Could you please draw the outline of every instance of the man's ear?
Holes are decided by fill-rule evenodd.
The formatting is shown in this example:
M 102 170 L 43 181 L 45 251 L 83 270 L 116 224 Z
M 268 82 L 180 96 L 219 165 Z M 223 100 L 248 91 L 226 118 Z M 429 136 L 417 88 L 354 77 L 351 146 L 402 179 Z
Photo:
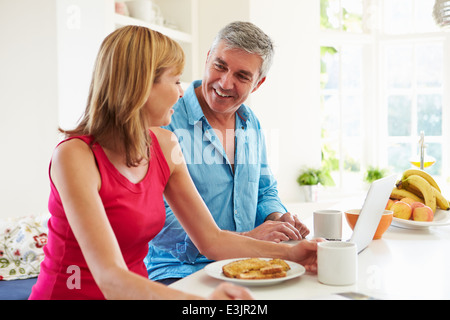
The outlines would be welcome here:
M 252 93 L 254 92 L 265 82 L 266 78 L 265 76 L 264 78 L 263 78 L 257 83 L 252 91 Z
M 205 66 L 207 62 L 208 62 L 211 51 L 212 50 L 208 50 L 206 59 L 205 64 Z

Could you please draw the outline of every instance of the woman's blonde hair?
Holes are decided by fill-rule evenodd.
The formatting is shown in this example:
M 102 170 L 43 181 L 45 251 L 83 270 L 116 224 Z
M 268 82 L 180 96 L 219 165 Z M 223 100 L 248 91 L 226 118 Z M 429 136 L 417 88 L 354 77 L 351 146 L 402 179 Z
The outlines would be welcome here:
M 105 38 L 100 48 L 96 61 L 90 87 L 86 110 L 75 130 L 60 130 L 68 136 L 85 135 L 92 135 L 100 145 L 124 150 L 126 155 L 126 162 L 128 166 L 136 166 L 144 159 L 149 159 L 148 147 L 151 143 L 147 118 L 143 107 L 149 96 L 153 83 L 157 82 L 162 73 L 168 68 L 174 68 L 174 74 L 178 75 L 182 73 L 185 61 L 184 53 L 180 45 L 168 37 L 146 27 L 134 26 L 125 26 L 113 32 Z

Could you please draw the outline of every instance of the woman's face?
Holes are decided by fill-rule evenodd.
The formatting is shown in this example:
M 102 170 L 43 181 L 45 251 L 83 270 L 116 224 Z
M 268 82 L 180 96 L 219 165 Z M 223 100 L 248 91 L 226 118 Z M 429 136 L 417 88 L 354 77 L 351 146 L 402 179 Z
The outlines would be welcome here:
M 160 126 L 165 126 L 171 123 L 171 117 L 174 112 L 172 108 L 177 101 L 183 96 L 183 91 L 180 84 L 180 79 L 181 75 L 175 73 L 173 68 L 168 68 L 163 72 L 158 81 L 153 84 L 150 94 L 144 106 L 146 109 L 148 117 L 149 125 L 153 127 Z

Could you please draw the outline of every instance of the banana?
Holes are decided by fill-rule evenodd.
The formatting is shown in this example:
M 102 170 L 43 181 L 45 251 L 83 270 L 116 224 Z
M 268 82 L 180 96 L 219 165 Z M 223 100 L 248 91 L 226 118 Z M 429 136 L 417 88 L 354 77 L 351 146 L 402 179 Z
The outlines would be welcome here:
M 436 197 L 436 202 L 438 207 L 444 210 L 450 210 L 450 206 L 448 201 L 436 188 L 432 187 L 432 189 Z
M 419 197 L 411 192 L 407 190 L 403 189 L 400 189 L 396 187 L 394 187 L 391 193 L 390 198 L 398 200 L 400 200 L 404 198 L 410 198 L 414 200 L 415 201 L 424 203 L 424 200 Z
M 409 175 L 406 179 L 402 179 L 397 186 L 399 188 L 407 189 L 416 187 L 422 194 L 424 200 L 424 204 L 432 209 L 434 214 L 436 210 L 436 196 L 434 192 L 430 183 L 426 179 L 421 176 L 417 175 Z
M 401 183 L 398 183 L 399 187 L 412 193 L 421 198 L 423 198 L 422 192 L 416 187 L 414 185 L 408 184 L 407 183 L 407 187 Z
M 440 192 L 442 192 L 441 191 L 438 185 L 432 176 L 426 172 L 422 170 L 418 169 L 409 169 L 405 171 L 404 171 L 402 176 L 402 180 L 406 179 L 410 176 L 413 175 L 417 175 L 423 178 L 432 186 Z

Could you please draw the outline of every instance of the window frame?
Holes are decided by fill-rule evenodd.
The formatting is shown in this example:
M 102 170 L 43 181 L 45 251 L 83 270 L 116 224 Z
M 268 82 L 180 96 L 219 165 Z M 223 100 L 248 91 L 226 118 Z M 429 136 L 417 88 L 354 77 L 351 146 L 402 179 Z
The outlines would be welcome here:
M 388 146 L 390 142 L 395 140 L 406 142 L 404 137 L 388 137 L 387 118 L 388 107 L 387 100 L 388 95 L 385 82 L 386 76 L 384 72 L 385 58 L 383 51 L 389 44 L 408 43 L 415 45 L 421 43 L 438 42 L 443 44 L 443 56 L 442 103 L 442 136 L 425 136 L 426 143 L 439 142 L 442 146 L 442 165 L 441 176 L 435 178 L 444 182 L 450 174 L 450 161 L 448 147 L 450 144 L 450 34 L 446 31 L 404 34 L 390 34 L 384 33 L 384 1 L 380 1 L 377 11 L 372 18 L 377 22 L 370 33 L 350 33 L 338 30 L 326 30 L 319 28 L 319 51 L 322 46 L 337 47 L 348 45 L 363 45 L 363 60 L 362 84 L 363 88 L 363 125 L 365 129 L 361 137 L 364 141 L 360 166 L 361 184 L 363 174 L 368 166 L 377 166 L 383 168 L 388 166 Z M 342 183 L 333 190 L 343 193 L 347 193 L 353 190 L 344 190 Z M 339 169 L 339 182 L 345 174 L 341 163 Z M 419 139 L 417 135 L 417 139 L 409 136 L 409 143 L 417 143 Z M 364 7 L 374 11 L 369 2 Z M 320 97 L 324 96 L 324 91 L 320 89 Z M 342 147 L 338 151 L 342 160 Z M 417 88 L 413 88 L 414 93 L 417 97 Z M 325 139 L 321 138 L 322 146 Z M 355 186 L 356 189 L 361 186 Z
M 434 93 L 442 95 L 442 136 L 430 136 L 425 134 L 425 143 L 440 143 L 442 147 L 442 166 L 441 177 L 447 177 L 449 173 L 447 166 L 443 165 L 448 162 L 448 152 L 445 147 L 450 140 L 448 133 L 448 122 L 449 80 L 444 68 L 443 72 L 442 87 L 438 89 L 434 88 L 425 89 L 419 88 L 414 84 L 411 89 L 396 89 L 389 91 L 384 83 L 386 76 L 384 67 L 386 60 L 384 52 L 387 47 L 392 44 L 398 45 L 399 44 L 411 45 L 415 48 L 418 45 L 436 43 L 442 44 L 443 49 L 444 65 L 450 63 L 449 58 L 445 59 L 447 53 L 448 58 L 448 37 L 439 33 L 425 33 L 421 34 L 395 35 L 380 35 L 378 39 L 379 79 L 383 85 L 379 86 L 380 107 L 379 112 L 380 121 L 384 121 L 387 126 L 388 98 L 391 94 L 400 93 L 410 93 L 413 98 L 412 107 L 417 109 L 417 96 L 424 93 Z M 386 128 L 379 133 L 382 137 L 383 145 L 389 145 L 393 142 L 404 143 L 411 143 L 413 154 L 417 152 L 416 148 L 420 133 L 416 133 L 417 135 L 405 136 L 389 136 Z M 381 163 L 386 167 L 388 160 L 387 149 L 380 146 L 379 152 L 386 152 L 380 159 Z M 417 119 L 413 119 L 412 124 L 417 125 Z M 414 117 L 417 113 L 413 110 L 412 114 Z M 415 49 L 412 58 L 415 59 Z M 416 68 L 414 65 L 414 73 Z

